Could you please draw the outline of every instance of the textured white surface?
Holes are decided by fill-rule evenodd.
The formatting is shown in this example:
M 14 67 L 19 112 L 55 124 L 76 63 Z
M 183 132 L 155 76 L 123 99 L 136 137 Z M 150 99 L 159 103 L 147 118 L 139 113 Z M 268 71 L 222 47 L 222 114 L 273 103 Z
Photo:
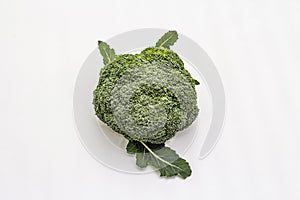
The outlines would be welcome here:
M 161 1 L 73 1 L 1 0 L 0 5 L 0 88 L 1 92 L 0 99 L 0 199 L 48 200 L 73 199 L 157 199 L 175 199 L 238 200 L 283 199 L 296 200 L 300 199 L 300 147 L 299 143 L 300 139 L 300 91 L 300 38 L 300 2 L 295 0 L 255 1 L 251 0 L 229 1 Z M 111 36 L 128 30 L 146 27 L 153 27 L 175 29 L 192 38 L 204 48 L 216 64 L 224 83 L 228 108 L 223 135 L 216 148 L 205 160 L 198 161 L 193 154 L 186 156 L 193 167 L 193 176 L 185 181 L 176 178 L 171 180 L 159 179 L 156 174 L 138 175 L 123 174 L 107 168 L 96 162 L 84 149 L 77 138 L 72 111 L 72 102 L 73 88 L 77 74 L 86 57 L 93 50 L 98 39 L 107 39 Z

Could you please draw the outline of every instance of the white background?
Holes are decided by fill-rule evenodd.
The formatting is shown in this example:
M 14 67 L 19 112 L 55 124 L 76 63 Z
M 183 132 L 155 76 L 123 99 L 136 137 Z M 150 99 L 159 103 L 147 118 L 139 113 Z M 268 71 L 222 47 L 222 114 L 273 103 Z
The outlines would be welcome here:
M 27 200 L 104 199 L 194 199 L 217 200 L 265 200 L 300 199 L 300 116 L 300 54 L 300 0 L 267 0 L 189 1 L 159 0 L 145 1 L 141 0 L 131 1 L 76 1 L 0 0 L 0 174 L 0 200 L 19 199 Z M 175 29 L 196 41 L 205 49 L 216 65 L 224 83 L 227 100 L 227 116 L 222 138 L 212 153 L 204 160 L 197 160 L 195 155 L 186 155 L 193 168 L 193 176 L 185 180 L 177 178 L 169 180 L 158 178 L 157 174 L 137 175 L 123 174 L 102 166 L 89 155 L 82 146 L 77 136 L 73 117 L 72 102 L 73 88 L 77 74 L 82 64 L 89 54 L 97 45 L 97 39 L 105 40 L 114 35 L 129 30 L 146 27 Z

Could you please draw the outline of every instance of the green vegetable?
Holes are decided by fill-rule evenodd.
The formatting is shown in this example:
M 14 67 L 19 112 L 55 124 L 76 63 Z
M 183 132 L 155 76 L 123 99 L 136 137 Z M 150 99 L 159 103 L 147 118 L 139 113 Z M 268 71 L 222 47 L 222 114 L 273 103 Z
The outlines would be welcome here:
M 103 62 L 105 65 L 112 61 L 115 57 L 115 53 L 114 49 L 111 49 L 105 42 L 99 41 L 98 40 L 98 45 L 100 52 L 103 57 Z
M 178 175 L 184 179 L 191 175 L 191 170 L 189 164 L 183 159 L 178 156 L 175 151 L 169 148 L 164 146 L 164 144 L 154 145 L 156 144 L 146 144 L 142 142 L 130 141 L 129 142 L 126 148 L 128 153 L 132 154 L 136 154 L 136 163 L 139 167 L 144 168 L 150 165 L 160 170 L 160 175 L 163 176 L 170 177 Z
M 163 47 L 169 49 L 170 47 L 170 46 L 174 45 L 174 44 L 177 40 L 178 39 L 178 35 L 176 31 L 170 31 L 168 32 L 161 37 L 156 44 L 156 47 Z
M 199 110 L 197 106 L 197 98 L 195 87 L 199 82 L 191 77 L 190 73 L 184 68 L 184 63 L 177 54 L 168 48 L 175 43 L 178 38 L 176 31 L 169 31 L 158 40 L 155 47 L 151 47 L 144 49 L 141 53 L 133 55 L 129 54 L 119 55 L 115 55 L 115 51 L 109 47 L 106 43 L 99 41 L 98 44 L 105 65 L 101 70 L 98 85 L 94 92 L 93 104 L 97 117 L 118 133 L 122 135 L 129 140 L 127 148 L 128 153 L 136 154 L 137 165 L 143 168 L 150 165 L 158 169 L 161 175 L 169 177 L 178 175 L 184 178 L 188 177 L 191 173 L 190 167 L 186 161 L 182 159 L 172 150 L 164 145 L 166 141 L 174 136 L 177 132 L 186 128 L 194 121 L 198 114 Z

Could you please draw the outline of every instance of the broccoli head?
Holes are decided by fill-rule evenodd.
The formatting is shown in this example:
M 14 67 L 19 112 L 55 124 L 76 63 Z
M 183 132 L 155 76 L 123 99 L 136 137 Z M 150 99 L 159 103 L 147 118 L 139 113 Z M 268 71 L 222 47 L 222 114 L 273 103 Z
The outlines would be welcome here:
M 177 132 L 186 128 L 194 121 L 198 114 L 199 110 L 197 106 L 197 97 L 195 89 L 195 85 L 199 84 L 184 67 L 184 63 L 176 53 L 169 49 L 169 46 L 158 45 L 144 49 L 141 53 L 133 55 L 132 54 L 114 55 L 114 51 L 108 48 L 110 47 L 102 42 L 99 46 L 104 45 L 100 51 L 103 54 L 108 52 L 110 56 L 105 61 L 105 66 L 101 69 L 98 84 L 93 94 L 94 95 L 93 102 L 95 111 L 98 118 L 110 127 L 116 132 L 131 140 L 156 144 L 162 144 L 174 136 Z

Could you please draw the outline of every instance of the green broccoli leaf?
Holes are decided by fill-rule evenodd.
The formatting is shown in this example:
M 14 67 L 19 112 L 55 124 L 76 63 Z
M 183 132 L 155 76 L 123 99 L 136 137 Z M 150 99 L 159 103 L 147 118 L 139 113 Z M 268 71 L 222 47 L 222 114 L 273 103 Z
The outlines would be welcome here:
M 190 176 L 192 172 L 188 163 L 184 159 L 180 158 L 178 154 L 173 150 L 171 148 L 167 147 L 163 144 L 153 144 L 135 141 L 129 141 L 126 148 L 128 153 L 132 154 L 136 154 L 136 163 L 139 167 L 144 168 L 149 165 L 155 168 L 160 171 L 160 176 L 170 177 L 178 175 L 184 179 Z
M 163 47 L 169 49 L 170 47 L 170 46 L 174 45 L 174 44 L 177 40 L 178 39 L 178 35 L 176 31 L 169 31 L 166 33 L 157 41 L 156 46 L 157 47 Z
M 102 41 L 98 41 L 98 47 L 103 58 L 103 62 L 105 65 L 109 63 L 114 60 L 115 56 L 115 52 L 114 49 L 110 48 L 108 44 Z

